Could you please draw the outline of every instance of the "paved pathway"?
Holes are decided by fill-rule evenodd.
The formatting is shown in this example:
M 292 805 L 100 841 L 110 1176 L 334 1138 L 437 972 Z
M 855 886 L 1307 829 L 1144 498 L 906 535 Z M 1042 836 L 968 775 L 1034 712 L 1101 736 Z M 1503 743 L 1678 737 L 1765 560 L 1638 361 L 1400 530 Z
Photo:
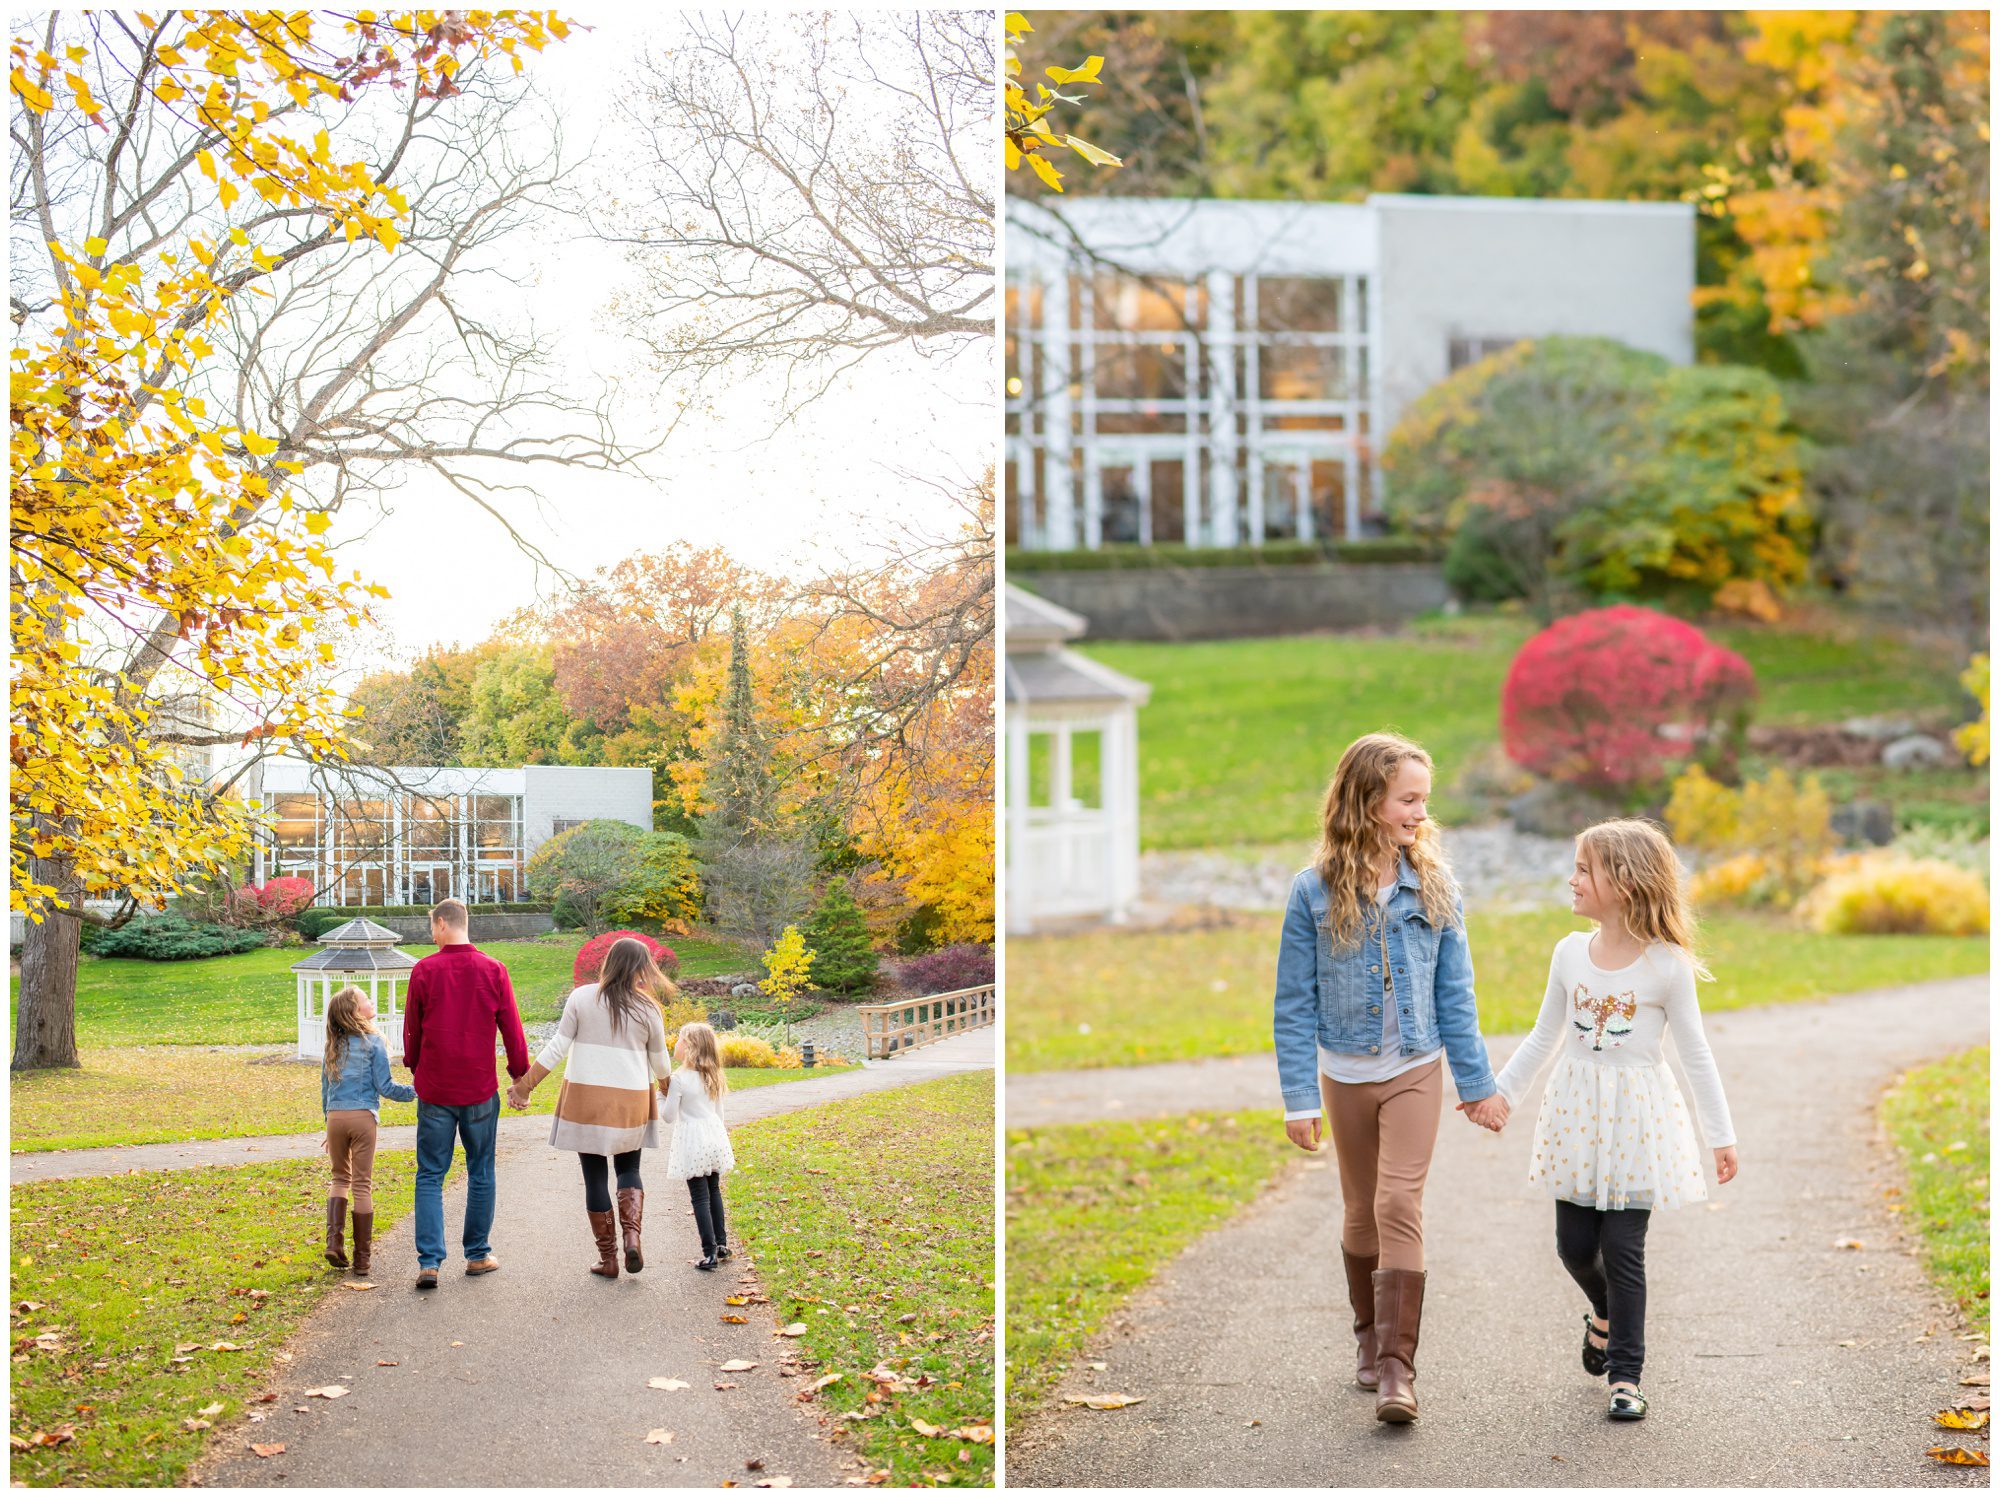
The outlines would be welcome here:
M 15 1153 L 10 1158 L 11 1184 L 152 1170 L 244 1165 L 320 1154 L 322 1135 L 318 1132 L 82 1149 Z M 901 1068 L 919 1065 L 931 1073 L 968 1069 L 993 1069 L 997 1031 L 989 1027 L 928 1045 L 897 1059 L 864 1063 L 862 1070 L 830 1077 L 744 1089 L 733 1095 L 731 1118 L 747 1121 L 829 1098 L 906 1084 Z M 547 1139 L 548 1117 L 503 1114 L 499 1135 L 501 1148 Z M 378 1150 L 408 1150 L 416 1147 L 413 1124 L 380 1129 Z M 827 1091 L 837 1083 L 855 1090 L 837 1094 Z
M 1447 1114 L 1427 1194 L 1430 1286 L 1418 1372 L 1424 1416 L 1413 1428 L 1378 1425 L 1369 1396 L 1350 1385 L 1352 1334 L 1337 1257 L 1338 1180 L 1330 1157 L 1304 1158 L 1237 1221 L 1195 1243 L 1125 1305 L 1085 1358 L 1108 1366 L 1074 1373 L 1064 1392 L 1122 1392 L 1147 1402 L 1113 1413 L 1053 1405 L 1008 1434 L 1009 1486 L 1828 1486 L 1987 1485 L 1985 1471 L 1938 1467 L 1920 1454 L 1941 1437 L 1928 1416 L 1968 1392 L 1957 1385 L 1972 1356 L 1886 1209 L 1896 1172 L 1873 1120 L 1880 1090 L 1898 1070 L 1988 1040 L 1988 980 L 1984 977 L 1711 1016 L 1709 1024 L 1742 1143 L 1743 1174 L 1705 1205 L 1661 1214 L 1650 1235 L 1648 1421 L 1621 1427 L 1603 1418 L 1604 1389 L 1578 1366 L 1582 1300 L 1554 1257 L 1548 1201 L 1524 1182 L 1533 1118 L 1520 1116 L 1498 1137 Z M 1185 1067 L 1009 1079 L 1008 1123 L 1175 1113 L 1194 1095 L 1210 1106 L 1276 1106 L 1269 1060 L 1221 1067 L 1191 1091 Z M 1098 1088 L 1095 1111 L 1073 1085 L 1084 1079 Z
M 369 1487 L 374 1486 L 715 1486 L 783 1477 L 800 1487 L 836 1485 L 865 1468 L 833 1442 L 814 1405 L 796 1399 L 812 1375 L 786 1376 L 790 1351 L 768 1306 L 745 1306 L 746 1325 L 724 1324 L 725 1298 L 750 1284 L 749 1272 L 697 1272 L 698 1245 L 684 1188 L 658 1174 L 660 1154 L 647 1156 L 646 1270 L 608 1283 L 585 1272 L 594 1257 L 574 1155 L 547 1147 L 547 1118 L 524 1120 L 501 1137 L 494 1249 L 504 1268 L 478 1280 L 465 1278 L 457 1241 L 463 1186 L 446 1194 L 445 1215 L 451 1252 L 435 1292 L 416 1292 L 412 1223 L 407 1218 L 376 1244 L 373 1292 L 333 1292 L 292 1342 L 265 1420 L 219 1432 L 193 1480 L 207 1486 Z M 818 1081 L 743 1090 L 731 1099 L 731 1125 L 993 1065 L 994 1030 L 988 1029 L 930 1046 L 890 1063 Z M 305 1389 L 334 1384 L 352 1391 L 335 1401 L 304 1397 Z M 647 1387 L 654 1376 L 685 1380 L 690 1388 L 666 1392 Z M 283 1455 L 259 1459 L 250 1443 L 284 1443 Z M 720 1373 L 722 1362 L 754 1360 L 752 1372 Z M 673 1432 L 671 1444 L 647 1443 L 654 1429 Z

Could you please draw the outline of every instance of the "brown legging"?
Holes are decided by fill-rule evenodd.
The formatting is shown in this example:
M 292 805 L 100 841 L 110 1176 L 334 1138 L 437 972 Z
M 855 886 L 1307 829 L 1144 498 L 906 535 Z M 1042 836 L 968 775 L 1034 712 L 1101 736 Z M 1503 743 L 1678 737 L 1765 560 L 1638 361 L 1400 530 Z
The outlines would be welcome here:
M 365 1109 L 330 1110 L 326 1115 L 327 1141 L 332 1173 L 332 1195 L 345 1198 L 352 1195 L 352 1211 L 372 1215 L 372 1170 L 377 1144 L 378 1121 L 375 1114 Z
M 1441 1059 L 1378 1083 L 1342 1083 L 1321 1075 L 1322 1098 L 1337 1158 L 1344 1208 L 1342 1243 L 1348 1253 L 1363 1258 L 1379 1254 L 1378 1268 L 1423 1270 L 1422 1198 L 1440 1124 L 1443 1076 Z

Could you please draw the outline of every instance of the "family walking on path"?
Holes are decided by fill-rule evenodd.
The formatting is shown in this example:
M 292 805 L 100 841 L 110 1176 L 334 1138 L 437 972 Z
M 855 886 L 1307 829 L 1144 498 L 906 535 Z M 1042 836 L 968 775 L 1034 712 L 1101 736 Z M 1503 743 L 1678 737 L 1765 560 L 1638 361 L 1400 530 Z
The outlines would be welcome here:
M 1624 819 L 1599 823 L 1578 835 L 1571 909 L 1598 928 L 1559 941 L 1536 1029 L 1495 1079 L 1480 1032 L 1464 913 L 1428 811 L 1432 764 L 1423 748 L 1392 734 L 1368 734 L 1344 752 L 1325 795 L 1317 859 L 1295 879 L 1283 925 L 1274 1001 L 1274 1041 L 1288 1137 L 1310 1151 L 1330 1128 L 1344 1207 L 1340 1246 L 1357 1345 L 1355 1383 L 1374 1392 L 1377 1420 L 1405 1424 L 1418 1418 L 1415 1371 L 1426 1286 L 1422 1204 L 1440 1123 L 1445 1062 L 1468 1120 L 1498 1133 L 1538 1072 L 1560 1051 L 1536 1124 L 1530 1179 L 1555 1199 L 1557 1256 L 1589 1303 L 1580 1358 L 1586 1373 L 1610 1380 L 1609 1417 L 1642 1420 L 1647 1231 L 1652 1211 L 1706 1198 L 1698 1144 L 1682 1095 L 1660 1052 L 1665 1029 L 1672 1024 L 1722 1183 L 1736 1175 L 1734 1136 L 1717 1069 L 1704 1038 L 1694 984 L 1704 976 L 1672 846 L 1653 823 Z
M 548 1142 L 579 1155 L 590 1232 L 598 1254 L 589 1271 L 608 1280 L 629 1273 L 643 1269 L 641 1151 L 658 1147 L 658 1122 L 675 1123 L 665 1171 L 687 1181 L 701 1239 L 703 1270 L 729 1258 L 719 1178 L 734 1166 L 722 1110 L 727 1087 L 713 1030 L 700 1022 L 682 1027 L 675 1052 L 683 1071 L 670 1067 L 662 1007 L 677 991 L 641 942 L 628 938 L 612 944 L 597 980 L 570 993 L 560 1024 L 532 1065 L 508 970 L 470 942 L 465 904 L 447 898 L 430 915 L 435 952 L 416 963 L 406 989 L 403 1056 L 414 1075 L 414 1088 L 395 1082 L 369 999 L 356 987 L 343 988 L 329 1003 L 322 1085 L 332 1183 L 327 1205 L 325 1258 L 365 1279 L 372 1256 L 372 1173 L 381 1097 L 418 1102 L 414 1220 L 419 1290 L 434 1290 L 446 1257 L 442 1188 L 456 1147 L 464 1150 L 467 1180 L 462 1237 L 466 1276 L 479 1277 L 501 1268 L 490 1241 L 496 1208 L 495 1160 L 501 1100 L 495 1069 L 496 1039 L 505 1045 L 511 1107 L 525 1109 L 536 1086 L 568 1059 Z M 342 1239 L 351 1200 L 354 1252 L 351 1262 Z M 616 1175 L 616 1221 L 610 1181 Z

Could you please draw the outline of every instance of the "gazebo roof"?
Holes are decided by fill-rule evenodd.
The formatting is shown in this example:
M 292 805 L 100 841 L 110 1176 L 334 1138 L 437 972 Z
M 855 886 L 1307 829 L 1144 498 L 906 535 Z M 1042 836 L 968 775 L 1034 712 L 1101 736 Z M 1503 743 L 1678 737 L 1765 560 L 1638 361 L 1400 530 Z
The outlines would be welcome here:
M 406 972 L 414 967 L 416 960 L 395 947 L 402 938 L 399 933 L 363 918 L 357 918 L 325 932 L 318 938 L 320 949 L 290 966 L 293 972 L 327 971 L 332 972 Z
M 1144 705 L 1150 696 L 1150 686 L 1065 648 L 1030 654 L 1008 654 L 1005 664 L 1006 701 L 1025 705 L 1054 702 Z
M 1082 636 L 1087 630 L 1089 622 L 1084 617 L 1009 583 L 1005 590 L 1005 639 L 1009 654 L 1046 650 Z

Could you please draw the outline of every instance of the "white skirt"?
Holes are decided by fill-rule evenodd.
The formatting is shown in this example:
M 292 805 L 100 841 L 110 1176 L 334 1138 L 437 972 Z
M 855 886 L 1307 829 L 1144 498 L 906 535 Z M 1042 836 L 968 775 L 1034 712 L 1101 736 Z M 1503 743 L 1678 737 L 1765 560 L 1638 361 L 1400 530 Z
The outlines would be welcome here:
M 666 1160 L 666 1173 L 670 1178 L 683 1180 L 710 1174 L 725 1174 L 733 1170 L 735 1162 L 726 1124 L 718 1118 L 688 1118 L 683 1116 L 674 1123 Z
M 1698 1139 L 1679 1087 L 1665 1062 L 1639 1067 L 1597 1064 L 1567 1053 L 1557 1060 L 1537 1117 L 1530 1181 L 1544 1186 L 1552 1197 L 1603 1210 L 1670 1208 L 1707 1199 Z

